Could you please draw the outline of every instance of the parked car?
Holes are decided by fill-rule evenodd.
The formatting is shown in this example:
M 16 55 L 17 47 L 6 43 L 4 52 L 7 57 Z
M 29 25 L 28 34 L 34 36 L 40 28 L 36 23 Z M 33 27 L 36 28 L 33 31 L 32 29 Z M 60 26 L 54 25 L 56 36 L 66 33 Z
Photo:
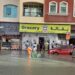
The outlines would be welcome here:
M 69 54 L 72 55 L 73 49 L 73 47 L 71 46 L 64 45 L 62 46 L 61 46 L 57 48 L 50 49 L 48 52 L 48 54 L 58 54 L 69 55 Z

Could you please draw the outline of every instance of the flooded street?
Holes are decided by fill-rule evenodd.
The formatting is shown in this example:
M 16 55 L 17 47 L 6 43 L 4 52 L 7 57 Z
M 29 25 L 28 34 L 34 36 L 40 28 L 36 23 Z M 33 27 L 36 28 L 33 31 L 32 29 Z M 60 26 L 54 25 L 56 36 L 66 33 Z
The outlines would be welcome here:
M 59 61 L 59 60 L 60 55 L 58 58 L 58 55 L 55 59 L 55 56 L 49 56 L 49 58 L 46 57 L 42 58 L 27 58 L 27 57 L 26 53 L 22 52 L 20 55 L 18 51 L 9 51 L 11 52 L 1 53 L 0 58 L 0 75 L 75 75 L 75 63 L 73 62 L 74 63 L 67 61 L 65 61 L 67 59 L 65 58 L 64 61 L 60 61 L 62 60 Z M 57 57 L 58 60 L 56 60 Z M 60 57 L 63 58 L 64 58 L 64 57 Z M 71 57 L 70 58 L 71 60 Z

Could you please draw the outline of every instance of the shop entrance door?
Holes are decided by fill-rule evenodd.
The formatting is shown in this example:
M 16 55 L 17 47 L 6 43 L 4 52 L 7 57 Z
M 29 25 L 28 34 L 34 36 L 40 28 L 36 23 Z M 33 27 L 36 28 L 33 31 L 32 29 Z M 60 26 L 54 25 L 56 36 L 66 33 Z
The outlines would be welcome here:
M 41 51 L 44 47 L 44 37 L 39 37 L 39 43 L 40 49 Z
M 75 38 L 71 38 L 69 41 L 69 44 L 71 44 L 75 45 Z

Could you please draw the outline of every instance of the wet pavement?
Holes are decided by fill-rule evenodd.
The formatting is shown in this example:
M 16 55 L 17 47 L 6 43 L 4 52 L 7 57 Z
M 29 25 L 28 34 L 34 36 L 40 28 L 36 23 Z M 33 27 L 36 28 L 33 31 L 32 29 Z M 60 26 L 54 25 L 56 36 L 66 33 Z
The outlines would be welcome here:
M 75 63 L 75 58 L 72 58 L 72 55 L 50 55 L 46 58 L 51 59 L 61 61 L 70 62 Z
M 44 57 L 40 58 L 29 58 L 27 57 L 27 53 L 24 51 L 21 52 L 17 51 L 2 51 L 0 54 L 0 75 L 75 75 L 75 64 L 72 59 L 71 56 L 66 56 L 68 55 L 64 56 L 60 55 L 56 56 L 50 55 L 49 57 L 46 53 Z

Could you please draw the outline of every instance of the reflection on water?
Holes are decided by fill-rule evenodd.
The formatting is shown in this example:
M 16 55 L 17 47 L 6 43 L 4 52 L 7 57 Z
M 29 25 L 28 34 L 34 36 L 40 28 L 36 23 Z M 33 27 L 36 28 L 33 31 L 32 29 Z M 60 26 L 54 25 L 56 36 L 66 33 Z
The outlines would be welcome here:
M 32 75 L 32 67 L 31 62 L 31 58 L 32 57 L 28 56 L 27 61 L 27 65 L 25 70 L 26 70 L 25 74 L 28 75 Z
M 13 53 L 12 51 L 10 55 L 8 55 L 0 56 L 0 75 L 75 75 L 75 64 L 73 63 L 66 62 L 62 61 L 64 62 L 60 61 L 62 62 L 58 61 L 49 59 L 45 60 L 41 59 L 33 59 L 29 57 L 27 58 L 20 58 L 23 57 L 25 57 L 25 54 L 27 53 L 23 52 L 19 54 L 22 56 L 20 57 L 21 56 L 17 56 L 19 55 L 17 51 L 13 51 Z M 65 59 L 63 56 L 62 59 Z M 57 59 L 59 58 L 58 56 Z
M 30 62 L 31 56 L 29 55 L 27 59 L 27 63 L 30 67 L 31 64 L 31 60 Z

